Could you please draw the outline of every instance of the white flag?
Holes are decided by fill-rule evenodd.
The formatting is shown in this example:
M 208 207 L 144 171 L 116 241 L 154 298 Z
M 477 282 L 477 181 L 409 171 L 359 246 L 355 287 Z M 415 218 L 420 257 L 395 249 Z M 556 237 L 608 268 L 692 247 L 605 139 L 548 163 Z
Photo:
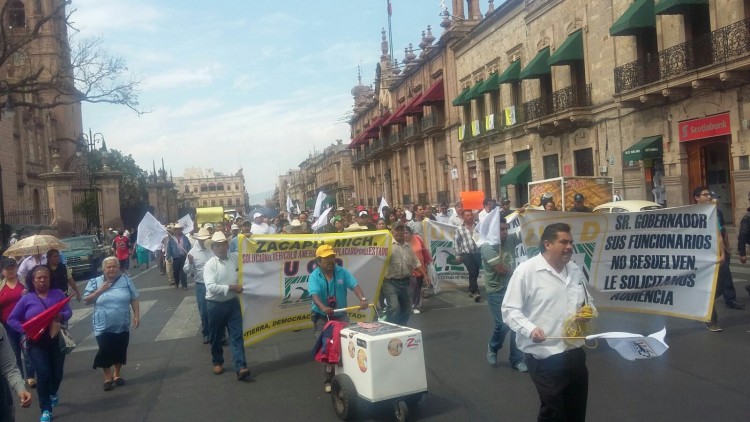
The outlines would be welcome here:
M 181 218 L 176 222 L 183 226 L 183 233 L 188 234 L 192 233 L 194 229 L 194 224 L 192 219 L 189 214 L 187 214 Z
M 289 214 L 292 214 L 293 210 L 293 203 L 291 198 L 288 194 L 287 196 L 286 203 L 286 208 Z
M 151 214 L 147 212 L 139 224 L 138 229 L 137 244 L 151 251 L 155 251 L 161 248 L 162 241 L 167 234 L 166 228 Z
M 586 340 L 599 339 L 605 339 L 611 348 L 615 350 L 624 358 L 631 361 L 642 359 L 648 359 L 660 356 L 670 347 L 663 342 L 666 334 L 666 327 L 661 330 L 646 337 L 636 334 L 620 332 L 612 332 L 586 336 Z
M 489 243 L 491 245 L 500 245 L 500 207 L 495 207 L 492 211 L 485 216 L 478 228 L 479 236 L 479 240 L 476 246 L 480 246 L 485 243 Z
M 322 208 L 322 204 L 325 198 L 326 198 L 326 194 L 325 193 L 321 191 L 318 195 L 315 206 L 313 214 L 313 217 L 319 217 L 321 213 Z
M 386 201 L 384 195 L 382 198 L 381 196 L 380 206 L 379 204 L 378 212 L 380 216 L 380 218 L 385 218 L 384 214 L 383 213 L 383 208 L 388 207 L 389 207 L 388 203 Z
M 321 228 L 327 225 L 328 223 L 328 215 L 333 207 L 329 207 L 324 211 L 312 225 L 311 228 L 314 232 Z

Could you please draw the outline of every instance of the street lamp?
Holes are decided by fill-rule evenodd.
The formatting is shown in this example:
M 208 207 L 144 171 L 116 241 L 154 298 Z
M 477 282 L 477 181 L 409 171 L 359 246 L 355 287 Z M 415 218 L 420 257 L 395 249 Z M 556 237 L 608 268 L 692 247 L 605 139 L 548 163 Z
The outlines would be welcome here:
M 86 219 L 87 230 L 91 231 L 94 226 L 101 227 L 99 208 L 99 190 L 96 173 L 99 169 L 95 162 L 95 158 L 100 158 L 102 162 L 102 169 L 106 171 L 108 168 L 106 161 L 108 153 L 105 140 L 103 134 L 99 133 L 93 133 L 90 128 L 88 133 L 81 133 L 77 139 L 75 156 L 79 158 L 76 170 L 76 179 L 73 187 L 74 191 L 82 192 L 82 196 L 78 198 L 78 203 L 74 204 L 78 209 L 78 213 L 82 214 Z M 100 148 L 96 147 L 101 144 Z

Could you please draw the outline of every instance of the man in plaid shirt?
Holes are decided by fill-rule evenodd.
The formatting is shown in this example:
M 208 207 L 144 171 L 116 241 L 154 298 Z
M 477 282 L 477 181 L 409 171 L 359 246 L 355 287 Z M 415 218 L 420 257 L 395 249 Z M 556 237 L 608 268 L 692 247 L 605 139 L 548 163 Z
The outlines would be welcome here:
M 475 302 L 481 301 L 481 296 L 478 289 L 477 280 L 481 264 L 481 257 L 479 248 L 476 243 L 474 237 L 475 227 L 473 211 L 466 209 L 462 212 L 463 224 L 458 226 L 454 240 L 454 248 L 456 253 L 460 255 L 460 261 L 466 266 L 469 276 L 469 295 L 474 298 Z

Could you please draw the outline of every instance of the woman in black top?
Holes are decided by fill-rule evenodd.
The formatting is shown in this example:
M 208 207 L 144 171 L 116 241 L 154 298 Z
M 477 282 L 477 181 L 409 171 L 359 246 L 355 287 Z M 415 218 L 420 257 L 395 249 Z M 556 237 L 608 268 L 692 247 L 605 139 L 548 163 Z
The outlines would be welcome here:
M 62 290 L 67 297 L 69 286 L 75 292 L 76 300 L 80 302 L 81 298 L 80 292 L 73 278 L 69 274 L 66 265 L 60 262 L 60 252 L 56 249 L 52 249 L 47 252 L 47 266 L 50 271 L 50 288 Z

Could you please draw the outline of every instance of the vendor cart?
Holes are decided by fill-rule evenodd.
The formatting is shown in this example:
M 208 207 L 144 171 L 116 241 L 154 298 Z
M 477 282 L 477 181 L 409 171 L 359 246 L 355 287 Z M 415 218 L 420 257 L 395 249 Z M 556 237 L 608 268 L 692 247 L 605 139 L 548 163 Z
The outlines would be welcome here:
M 342 420 L 350 420 L 356 415 L 358 399 L 371 403 L 392 402 L 397 421 L 406 421 L 409 411 L 408 406 L 416 405 L 427 390 L 426 375 L 422 335 L 420 330 L 389 323 L 376 321 L 371 323 L 355 323 L 341 330 L 341 363 L 334 368 L 336 374 L 332 382 L 332 402 L 337 415 Z

